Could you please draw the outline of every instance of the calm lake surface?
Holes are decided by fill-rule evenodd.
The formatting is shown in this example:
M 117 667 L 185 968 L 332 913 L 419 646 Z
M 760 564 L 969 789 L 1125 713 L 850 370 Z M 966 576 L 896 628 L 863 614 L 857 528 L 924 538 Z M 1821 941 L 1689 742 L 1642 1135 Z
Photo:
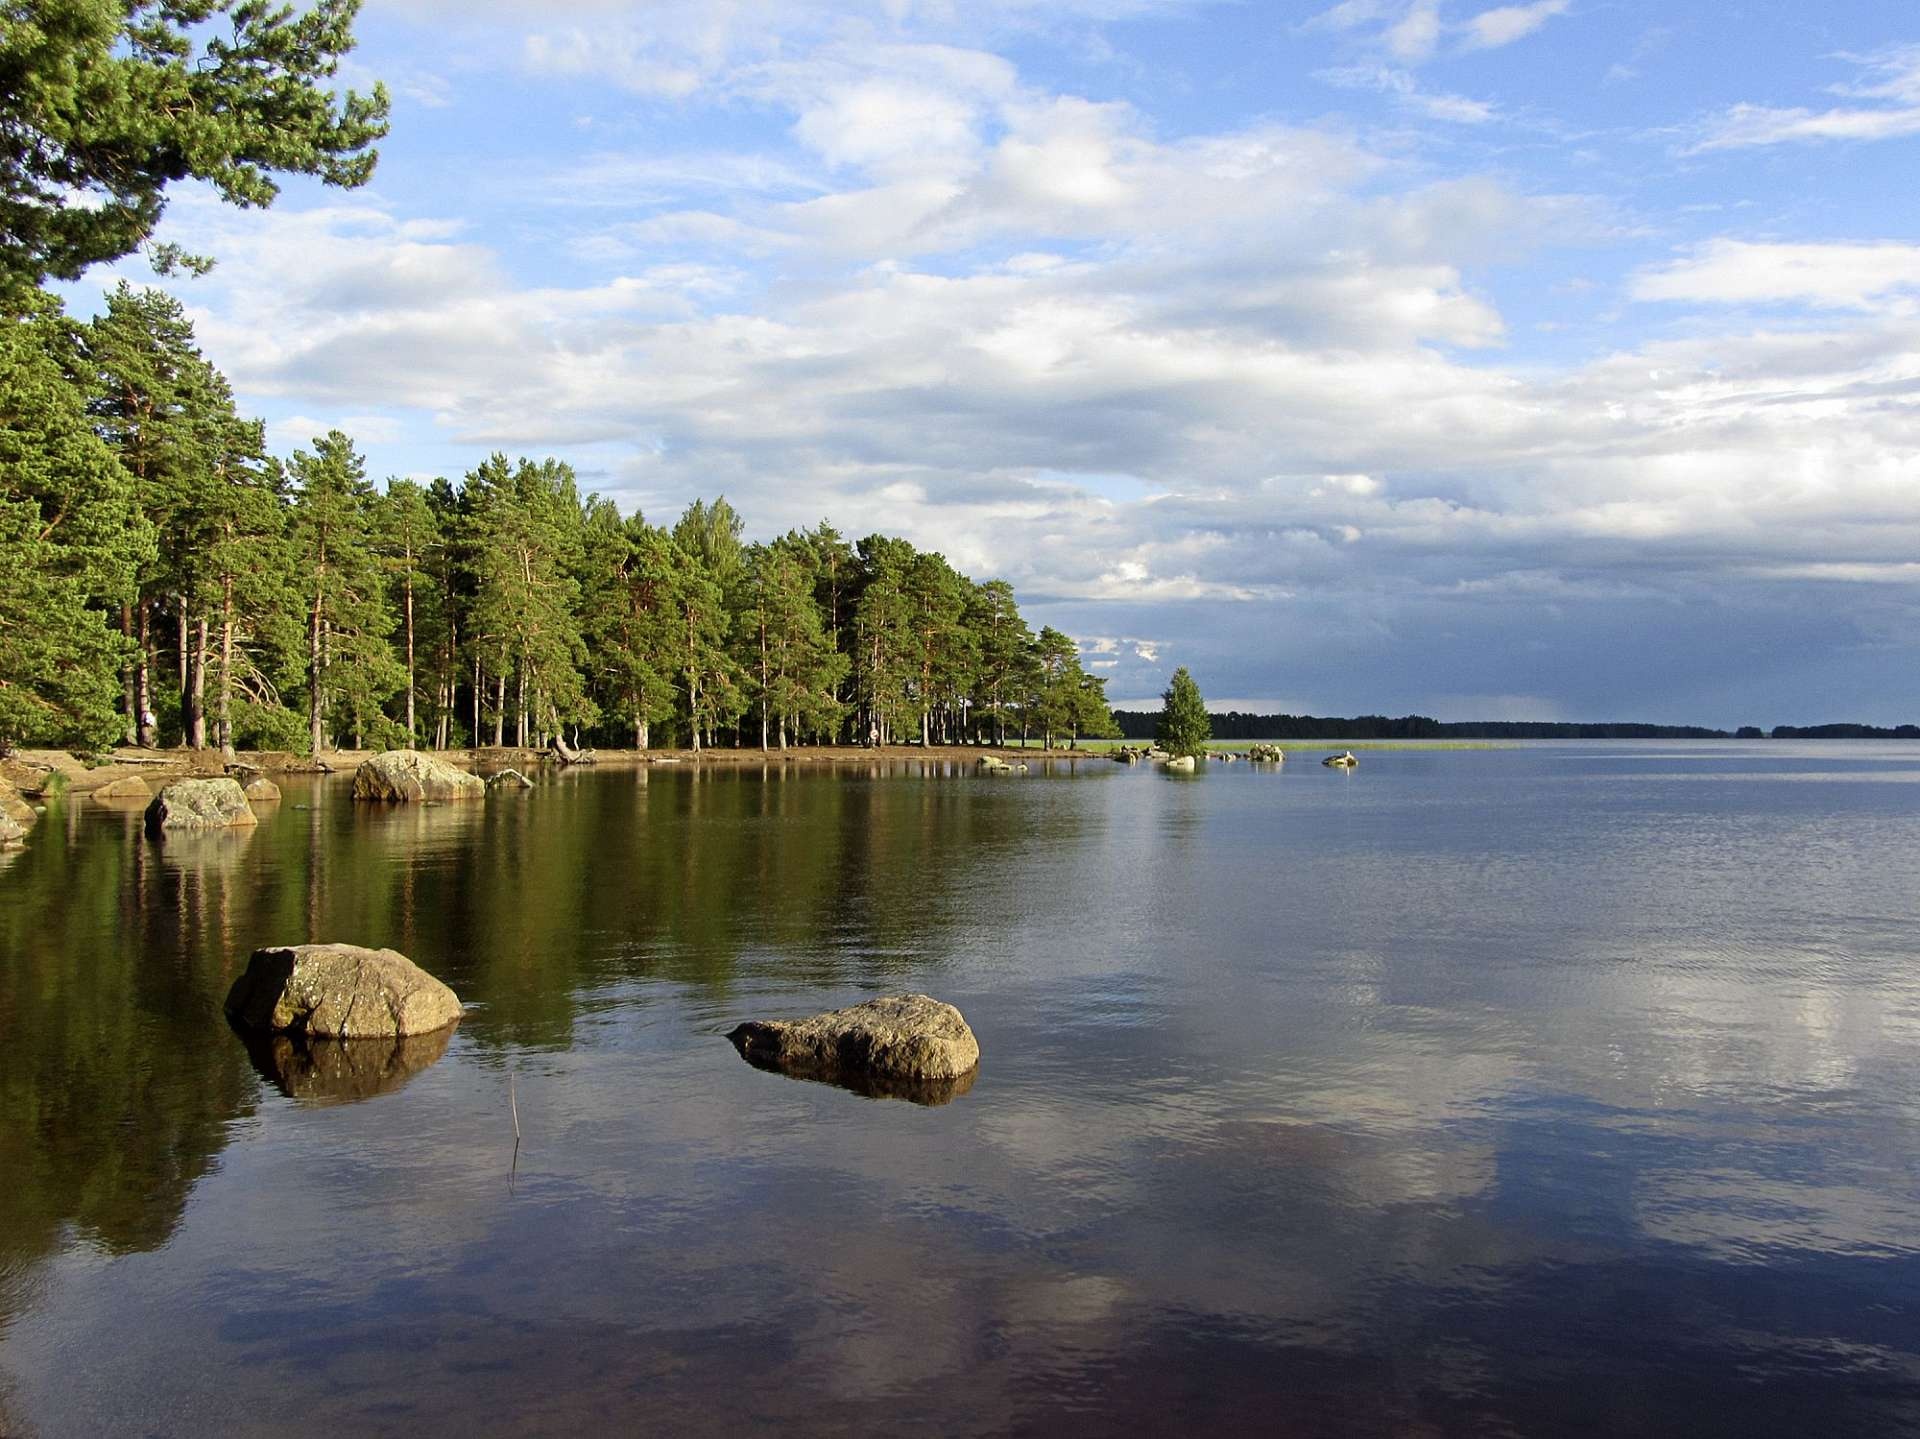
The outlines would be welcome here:
M 150 843 L 133 813 L 62 801 L 0 872 L 0 1435 L 888 1432 L 1106 1434 L 1215 1427 L 1300 1435 L 1881 1435 L 1920 1430 L 1920 746 L 1781 742 L 1366 753 L 1350 776 L 1296 746 L 1282 774 L 1224 765 L 1191 780 L 1099 762 L 1006 780 L 895 767 L 572 772 L 470 808 L 368 810 L 340 779 L 285 782 L 286 802 L 250 835 Z M 220 1001 L 252 946 L 312 939 L 395 946 L 450 982 L 473 1008 L 448 1042 L 357 1067 L 250 1049 L 224 1025 Z M 755 1071 L 721 1037 L 740 1019 L 798 1014 L 912 988 L 959 1004 L 985 1053 L 972 1090 L 933 1108 Z

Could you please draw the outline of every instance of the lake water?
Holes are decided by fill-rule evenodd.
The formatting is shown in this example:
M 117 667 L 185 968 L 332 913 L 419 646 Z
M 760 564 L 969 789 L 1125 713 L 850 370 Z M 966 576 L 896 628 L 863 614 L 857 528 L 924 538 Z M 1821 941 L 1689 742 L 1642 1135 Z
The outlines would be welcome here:
M 1920 1430 L 1920 745 L 1727 743 L 1367 754 L 1345 775 L 1297 745 L 1283 773 L 1220 765 L 1191 780 L 1099 762 L 1007 779 L 893 768 L 576 771 L 471 808 L 356 808 L 343 780 L 286 782 L 287 801 L 251 835 L 147 842 L 134 815 L 62 802 L 0 873 L 0 1435 L 715 1433 L 1167 1433 L 1205 1428 L 1296 1435 L 1881 1435 Z M 448 1042 L 356 1072 L 250 1051 L 223 1023 L 220 1000 L 253 946 L 311 939 L 396 946 L 451 983 L 473 1008 Z M 967 1013 L 985 1054 L 971 1091 L 933 1107 L 755 1071 L 721 1037 L 742 1018 L 799 1014 L 901 989 L 933 992 Z

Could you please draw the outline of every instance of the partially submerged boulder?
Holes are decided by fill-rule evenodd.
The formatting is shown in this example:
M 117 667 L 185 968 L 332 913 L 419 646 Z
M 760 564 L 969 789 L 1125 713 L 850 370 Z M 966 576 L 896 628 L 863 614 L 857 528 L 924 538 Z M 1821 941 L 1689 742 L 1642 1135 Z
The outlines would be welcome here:
M 257 776 L 245 782 L 243 791 L 249 802 L 263 802 L 274 803 L 282 800 L 282 793 L 276 783 L 262 775 Z
M 90 791 L 94 800 L 104 803 L 139 803 L 143 805 L 151 801 L 154 793 L 147 782 L 137 776 L 122 776 Z
M 415 750 L 394 750 L 377 755 L 360 764 L 353 782 L 353 799 L 390 802 L 446 802 L 485 798 L 486 785 L 480 778 L 431 755 Z
M 920 993 L 878 998 L 847 1008 L 792 1021 L 752 1021 L 739 1025 L 727 1036 L 742 1056 L 755 1065 L 802 1077 L 835 1081 L 866 1092 L 892 1093 L 898 1084 L 909 1088 L 899 1096 L 929 1102 L 954 1096 L 953 1082 L 970 1079 L 981 1057 L 977 1040 L 957 1008 Z M 924 1097 L 911 1092 L 911 1086 L 929 1084 L 946 1089 L 943 1095 Z
M 204 830 L 255 825 L 257 821 L 239 784 L 229 777 L 179 780 L 166 786 L 153 799 L 146 810 L 145 823 L 148 832 L 157 836 L 169 830 Z
M 0 809 L 0 848 L 15 846 L 23 843 L 27 830 L 9 813 Z
M 1283 763 L 1285 759 L 1284 751 L 1277 745 L 1266 743 L 1256 743 L 1247 751 L 1247 758 L 1253 763 Z
M 258 949 L 252 953 L 247 968 L 230 989 L 224 1008 L 231 1019 L 242 1028 L 346 1039 L 392 1038 L 427 1033 L 458 1021 L 462 1005 L 453 990 L 396 951 L 330 943 Z

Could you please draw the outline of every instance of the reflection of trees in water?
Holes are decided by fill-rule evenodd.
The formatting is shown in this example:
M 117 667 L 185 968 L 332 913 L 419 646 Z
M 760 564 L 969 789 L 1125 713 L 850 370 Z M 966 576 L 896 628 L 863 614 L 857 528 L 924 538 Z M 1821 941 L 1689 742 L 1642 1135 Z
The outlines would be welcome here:
M 53 1252 L 68 1231 L 115 1254 L 150 1249 L 170 1237 L 191 1189 L 224 1145 L 228 1122 L 251 1111 L 256 1089 L 242 1053 L 212 1026 L 218 1012 L 206 996 L 220 985 L 245 896 L 244 846 L 158 845 L 99 826 L 74 835 L 52 815 L 7 875 L 0 910 L 0 1175 L 0 1324 L 19 1310 L 34 1260 Z
M 114 1253 L 153 1248 L 172 1234 L 190 1190 L 222 1148 L 230 1120 L 251 1112 L 260 1089 L 243 1044 L 227 1029 L 220 1003 L 250 951 L 259 945 L 338 940 L 401 949 L 481 1006 L 464 1027 L 470 1044 L 566 1045 L 586 991 L 638 977 L 658 977 L 720 993 L 759 970 L 822 986 L 911 973 L 950 945 L 967 890 L 1021 884 L 1020 861 L 1062 815 L 1038 816 L 1029 796 L 959 776 L 912 779 L 893 766 L 866 775 L 769 767 L 604 771 L 460 806 L 353 806 L 343 781 L 290 782 L 286 803 L 246 834 L 145 839 L 137 817 L 55 807 L 0 885 L 0 1300 L 0 1321 L 17 1312 L 33 1266 L 71 1232 Z M 291 1057 L 271 1074 L 298 1093 L 398 1083 L 412 1065 Z
M 911 973 L 943 952 L 977 885 L 1015 887 L 1022 878 L 1011 862 L 1036 836 L 1032 809 L 1007 787 L 996 793 L 967 777 L 921 780 L 900 774 L 810 773 L 774 764 L 607 772 L 489 806 L 465 864 L 416 874 L 421 913 L 432 913 L 439 931 L 421 938 L 448 956 L 447 969 L 422 960 L 486 1007 L 470 1027 L 473 1042 L 566 1043 L 581 991 L 641 975 L 724 991 L 753 969 L 777 966 L 783 980 L 830 984 Z

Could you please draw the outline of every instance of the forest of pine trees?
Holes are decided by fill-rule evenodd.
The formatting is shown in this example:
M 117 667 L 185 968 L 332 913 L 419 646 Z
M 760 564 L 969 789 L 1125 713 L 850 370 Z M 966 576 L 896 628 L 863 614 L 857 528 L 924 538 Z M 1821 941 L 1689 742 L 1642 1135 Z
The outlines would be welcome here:
M 1033 634 L 1005 581 L 976 582 L 904 540 L 875 534 L 850 543 L 826 523 L 761 543 L 743 542 L 743 520 L 723 498 L 693 503 L 668 527 L 581 492 L 566 463 L 492 455 L 457 481 L 372 483 L 350 437 L 333 431 L 283 460 L 266 454 L 262 424 L 239 416 L 229 383 L 201 355 L 177 300 L 121 284 L 96 319 L 78 324 L 42 292 L 9 315 L 0 334 L 0 746 L 178 745 L 318 750 L 390 746 L 543 745 L 555 736 L 596 744 L 779 747 L 817 743 L 1065 742 L 1115 733 L 1101 678 L 1084 673 L 1074 640 L 1049 627 Z

